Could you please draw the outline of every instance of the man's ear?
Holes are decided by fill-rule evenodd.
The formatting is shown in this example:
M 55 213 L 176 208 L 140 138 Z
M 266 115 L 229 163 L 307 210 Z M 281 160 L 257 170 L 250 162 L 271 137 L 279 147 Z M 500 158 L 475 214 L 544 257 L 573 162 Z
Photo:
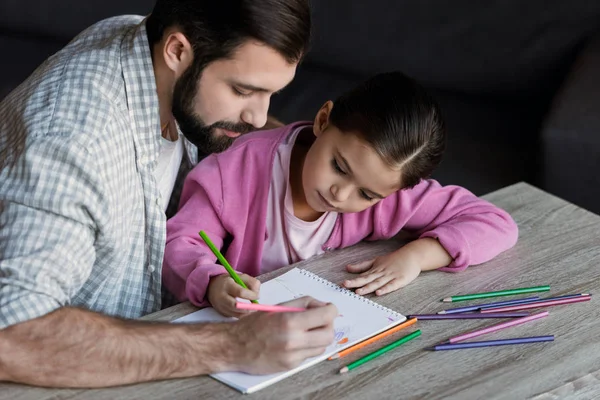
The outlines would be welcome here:
M 178 31 L 170 32 L 164 42 L 163 55 L 165 62 L 168 67 L 174 74 L 177 78 L 181 76 L 185 70 L 190 67 L 193 61 L 193 50 L 191 44 L 183 33 Z
M 329 117 L 334 105 L 332 101 L 327 101 L 320 109 L 317 114 L 314 121 L 313 130 L 316 137 L 320 136 L 325 130 L 329 124 Z

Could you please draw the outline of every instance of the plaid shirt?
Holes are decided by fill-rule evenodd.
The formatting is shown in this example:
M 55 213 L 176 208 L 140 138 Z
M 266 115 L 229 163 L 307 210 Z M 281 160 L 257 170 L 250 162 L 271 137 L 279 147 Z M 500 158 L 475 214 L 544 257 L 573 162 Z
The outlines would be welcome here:
M 160 194 L 153 172 L 157 164 L 160 136 L 159 109 L 150 50 L 144 22 L 140 16 L 123 16 L 104 20 L 84 31 L 65 48 L 47 60 L 22 84 L 0 103 L 0 328 L 41 316 L 63 306 L 79 306 L 110 315 L 133 318 L 159 310 L 161 306 L 161 273 L 166 231 L 165 214 L 161 208 Z M 180 179 L 197 161 L 196 148 L 185 140 L 187 150 L 180 171 Z M 171 204 L 176 204 L 180 193 L 181 178 L 174 191 Z

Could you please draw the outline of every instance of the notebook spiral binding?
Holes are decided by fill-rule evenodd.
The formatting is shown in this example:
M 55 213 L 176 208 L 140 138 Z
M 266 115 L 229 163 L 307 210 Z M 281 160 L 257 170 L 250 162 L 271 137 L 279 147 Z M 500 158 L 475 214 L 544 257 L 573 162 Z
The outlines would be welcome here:
M 298 268 L 299 273 L 317 281 L 330 287 L 338 291 L 363 302 L 397 317 L 402 317 L 401 314 L 391 309 L 355 293 L 350 290 L 337 285 L 307 270 Z

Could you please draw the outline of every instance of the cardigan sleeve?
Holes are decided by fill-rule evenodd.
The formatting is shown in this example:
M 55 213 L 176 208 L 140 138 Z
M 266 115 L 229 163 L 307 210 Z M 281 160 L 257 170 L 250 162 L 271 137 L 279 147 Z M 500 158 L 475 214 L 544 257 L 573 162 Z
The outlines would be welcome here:
M 436 180 L 424 180 L 413 188 L 399 191 L 383 206 L 378 218 L 381 229 L 391 236 L 403 229 L 414 234 L 420 238 L 428 237 L 437 239 L 453 259 L 451 264 L 439 270 L 455 272 L 464 270 L 470 265 L 480 264 L 490 260 L 502 252 L 514 246 L 518 237 L 518 227 L 510 215 L 505 211 L 484 200 L 480 199 L 467 190 L 457 186 L 441 186 Z
M 208 305 L 206 298 L 207 290 L 211 277 L 222 274 L 227 272 L 223 266 L 216 264 L 216 257 L 198 234 L 200 230 L 204 230 L 216 247 L 221 249 L 228 234 L 223 225 L 221 214 L 223 203 L 221 174 L 215 156 L 208 156 L 190 172 L 185 181 L 182 193 L 178 212 L 167 222 L 167 234 L 163 265 L 163 271 L 162 278 L 164 286 L 180 301 L 188 300 L 193 304 L 200 307 Z

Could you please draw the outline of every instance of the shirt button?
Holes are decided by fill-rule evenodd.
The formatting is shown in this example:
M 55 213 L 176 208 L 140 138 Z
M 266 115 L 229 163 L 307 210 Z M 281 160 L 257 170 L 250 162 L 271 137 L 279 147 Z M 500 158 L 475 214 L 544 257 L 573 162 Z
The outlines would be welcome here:
M 161 206 L 161 201 L 160 197 L 157 197 L 156 200 L 156 204 L 157 206 Z

